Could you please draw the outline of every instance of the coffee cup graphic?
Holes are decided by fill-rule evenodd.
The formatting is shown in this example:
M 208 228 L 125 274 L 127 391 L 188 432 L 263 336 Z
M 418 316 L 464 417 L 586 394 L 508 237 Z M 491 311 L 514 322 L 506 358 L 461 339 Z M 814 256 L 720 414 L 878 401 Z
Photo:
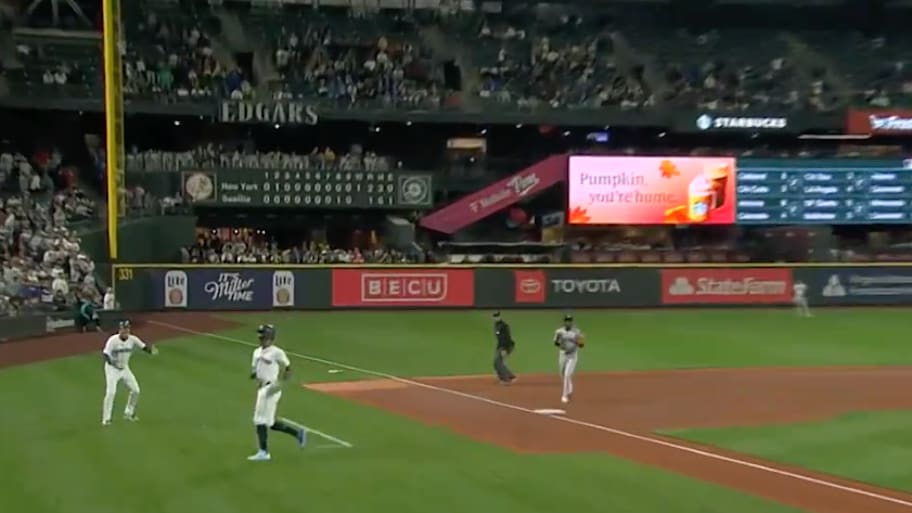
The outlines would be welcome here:
M 727 184 L 729 177 L 729 167 L 726 165 L 718 165 L 708 171 L 706 175 L 713 193 L 713 201 L 710 209 L 719 208 L 724 205 L 726 197 L 725 195 Z
M 715 201 L 711 181 L 704 176 L 699 176 L 693 179 L 688 187 L 688 196 L 687 217 L 689 221 L 696 223 L 705 222 Z

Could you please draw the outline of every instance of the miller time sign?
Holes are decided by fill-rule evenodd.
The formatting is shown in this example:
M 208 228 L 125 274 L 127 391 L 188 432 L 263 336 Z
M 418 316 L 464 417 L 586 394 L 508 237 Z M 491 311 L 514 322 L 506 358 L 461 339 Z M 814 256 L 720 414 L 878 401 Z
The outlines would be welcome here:
M 301 125 L 316 125 L 319 120 L 318 115 L 311 105 L 302 102 L 290 101 L 266 102 L 232 101 L 226 101 L 219 104 L 219 120 L 224 123 L 255 123 Z

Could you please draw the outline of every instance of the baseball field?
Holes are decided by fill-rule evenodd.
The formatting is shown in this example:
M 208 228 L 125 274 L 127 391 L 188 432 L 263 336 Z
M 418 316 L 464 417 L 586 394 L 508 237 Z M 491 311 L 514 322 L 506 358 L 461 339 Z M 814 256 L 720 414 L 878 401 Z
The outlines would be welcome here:
M 908 312 L 900 309 L 821 310 L 812 319 L 799 319 L 787 310 L 578 311 L 575 316 L 586 337 L 571 403 L 562 405 L 552 335 L 562 311 L 504 312 L 519 346 L 508 363 L 521 378 L 511 386 L 497 385 L 491 369 L 494 344 L 489 311 L 218 314 L 168 313 L 133 317 L 137 336 L 159 345 L 160 355 L 134 354 L 131 364 L 142 388 L 138 422 L 99 423 L 103 380 L 100 334 L 58 336 L 0 345 L 0 504 L 3 510 L 52 513 L 323 512 L 327 513 L 495 511 L 501 513 L 605 512 L 882 513 L 912 510 L 912 346 L 907 339 Z M 248 379 L 255 324 L 274 323 L 279 343 L 291 356 L 295 375 L 279 406 L 279 415 L 311 430 L 307 447 L 301 450 L 290 437 L 271 436 L 272 462 L 254 463 L 245 460 L 255 449 L 252 415 L 255 385 Z M 127 393 L 119 392 L 116 411 L 121 413 Z

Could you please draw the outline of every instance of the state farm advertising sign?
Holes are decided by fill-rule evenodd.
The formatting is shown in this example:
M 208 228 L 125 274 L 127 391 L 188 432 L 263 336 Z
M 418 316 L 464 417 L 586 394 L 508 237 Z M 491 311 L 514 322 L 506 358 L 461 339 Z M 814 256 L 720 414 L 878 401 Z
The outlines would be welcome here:
M 846 126 L 846 133 L 854 135 L 912 135 L 912 110 L 902 109 L 849 109 L 847 113 Z
M 332 306 L 337 307 L 469 307 L 474 305 L 474 271 L 469 269 L 445 269 L 437 270 L 425 269 L 333 269 L 332 274 Z
M 661 269 L 662 304 L 670 305 L 703 304 L 784 304 L 791 302 L 793 279 L 791 269 L 771 268 L 750 268 L 724 269 L 716 268 L 694 269 Z

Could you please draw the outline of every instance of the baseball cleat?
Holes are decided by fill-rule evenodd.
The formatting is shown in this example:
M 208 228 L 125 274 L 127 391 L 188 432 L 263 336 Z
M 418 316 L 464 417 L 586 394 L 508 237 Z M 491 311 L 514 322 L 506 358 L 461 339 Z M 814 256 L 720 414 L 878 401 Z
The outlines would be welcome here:
M 111 425 L 112 422 L 109 420 L 103 420 L 102 423 L 103 426 L 107 426 Z
M 569 401 L 569 397 L 565 396 L 562 396 L 561 401 L 563 403 L 568 403 Z
M 257 453 L 247 458 L 250 461 L 267 461 L 271 460 L 271 456 L 268 452 L 262 451 L 258 451 Z
M 128 421 L 135 422 L 139 421 L 139 417 L 135 414 L 124 414 L 124 419 Z
M 303 429 L 300 429 L 296 437 L 300 447 L 305 447 L 307 443 L 307 431 Z

